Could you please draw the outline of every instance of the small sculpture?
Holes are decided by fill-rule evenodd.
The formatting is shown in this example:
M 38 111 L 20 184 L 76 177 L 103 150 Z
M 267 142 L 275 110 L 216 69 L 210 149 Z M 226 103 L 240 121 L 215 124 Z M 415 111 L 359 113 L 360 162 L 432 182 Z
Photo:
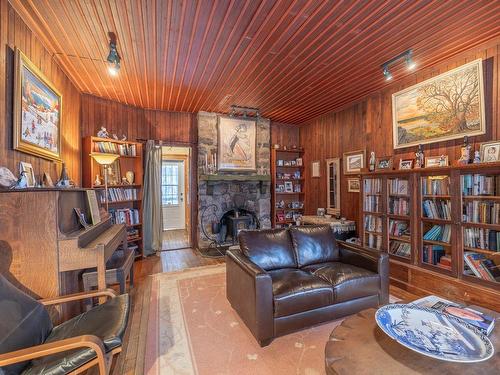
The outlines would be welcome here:
M 97 173 L 96 178 L 94 182 L 94 186 L 101 186 L 101 180 L 99 174 L 98 175 Z
M 473 162 L 474 164 L 481 163 L 481 158 L 480 153 L 479 151 L 475 151 L 474 154 L 474 158 Z
M 0 167 L 0 188 L 10 188 L 16 184 L 17 180 L 13 173 L 7 168 L 5 167 Z
M 20 176 L 17 181 L 15 185 L 12 187 L 15 189 L 20 189 L 27 188 L 28 183 L 26 173 L 25 171 L 21 171 Z
M 424 153 L 422 147 L 422 145 L 419 145 L 418 148 L 417 152 L 415 154 L 416 161 L 415 166 L 415 168 L 423 168 L 424 166 Z
M 439 159 L 439 166 L 442 167 L 447 166 L 446 156 L 445 155 L 441 155 Z
M 46 171 L 43 175 L 43 187 L 54 187 L 54 184 L 50 176 Z
M 125 173 L 126 179 L 126 180 L 129 184 L 133 184 L 135 179 L 135 175 L 133 171 L 128 171 Z
M 369 165 L 369 171 L 371 172 L 375 170 L 375 165 L 376 161 L 375 152 L 372 151 L 370 154 Z
M 65 165 L 65 163 L 63 163 L 60 177 L 57 183 L 56 184 L 57 187 L 67 187 L 71 186 L 71 182 L 68 176 L 67 171 Z
M 122 141 L 126 141 L 127 140 L 127 136 L 123 134 L 121 140 Z
M 109 134 L 105 127 L 101 127 L 99 131 L 97 133 L 97 137 L 104 138 L 109 138 Z
M 118 136 L 114 133 L 113 132 L 112 137 L 113 139 L 118 140 L 119 140 Z

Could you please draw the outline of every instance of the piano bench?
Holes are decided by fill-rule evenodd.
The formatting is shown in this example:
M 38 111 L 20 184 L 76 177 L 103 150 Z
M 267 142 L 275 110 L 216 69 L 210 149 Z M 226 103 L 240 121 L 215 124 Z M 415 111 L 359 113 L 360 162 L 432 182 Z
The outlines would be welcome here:
M 134 250 L 116 250 L 106 264 L 106 272 L 105 277 L 107 285 L 119 283 L 120 287 L 120 294 L 124 294 L 126 291 L 126 282 L 127 276 L 129 276 L 130 288 L 133 288 L 133 267 L 135 255 Z M 97 271 L 94 267 L 93 269 L 87 269 L 82 275 L 84 291 L 90 291 L 93 287 L 97 287 L 98 284 L 97 279 Z

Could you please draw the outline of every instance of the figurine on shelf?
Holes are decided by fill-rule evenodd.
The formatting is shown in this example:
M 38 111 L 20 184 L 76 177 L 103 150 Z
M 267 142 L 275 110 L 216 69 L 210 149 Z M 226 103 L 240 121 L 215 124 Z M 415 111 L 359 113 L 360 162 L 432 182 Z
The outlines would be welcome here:
M 465 165 L 470 163 L 471 151 L 471 146 L 468 141 L 468 136 L 464 136 L 464 142 L 462 147 L 461 148 L 461 155 L 459 161 L 458 159 L 459 164 Z
M 94 182 L 94 186 L 101 186 L 102 182 L 101 181 L 99 173 L 98 175 L 97 173 L 96 178 Z
M 105 127 L 101 127 L 99 131 L 97 133 L 97 137 L 102 138 L 109 138 L 109 134 L 106 128 Z
M 439 159 L 439 166 L 442 167 L 447 166 L 448 162 L 447 164 L 447 157 L 445 155 L 441 155 Z
M 415 168 L 423 168 L 424 166 L 424 162 L 425 158 L 424 157 L 424 153 L 422 147 L 422 145 L 419 145 L 418 148 L 417 152 L 415 154 L 416 161 L 415 166 Z
M 62 163 L 62 168 L 60 177 L 57 183 L 56 184 L 57 187 L 70 187 L 72 184 L 67 172 L 66 168 L 65 163 Z
M 372 172 L 375 170 L 375 166 L 376 162 L 375 152 L 372 151 L 370 154 L 369 165 L 369 171 Z
M 122 141 L 126 141 L 127 140 L 127 136 L 123 134 L 121 140 Z
M 473 163 L 476 164 L 481 163 L 481 160 L 480 151 L 475 151 L 474 154 L 474 158 Z
M 28 182 L 27 178 L 26 173 L 25 171 L 21 171 L 20 175 L 17 181 L 13 187 L 11 188 L 18 189 L 23 189 L 28 187 Z

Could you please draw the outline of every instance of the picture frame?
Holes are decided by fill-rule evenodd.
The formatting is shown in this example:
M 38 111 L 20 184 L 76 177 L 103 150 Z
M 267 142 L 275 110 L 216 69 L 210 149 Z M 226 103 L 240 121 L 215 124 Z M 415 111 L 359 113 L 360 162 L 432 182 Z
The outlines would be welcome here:
M 280 159 L 278 159 L 277 162 L 277 166 L 284 166 L 284 160 Z
M 236 117 L 218 115 L 217 117 L 218 123 L 218 171 L 232 171 L 239 172 L 243 171 L 252 172 L 256 172 L 256 158 L 257 138 L 256 134 L 257 130 L 256 119 Z
M 290 181 L 285 181 L 284 184 L 284 191 L 288 193 L 294 192 L 293 191 L 293 183 Z
M 366 150 L 358 150 L 354 151 L 343 153 L 343 167 L 345 175 L 352 174 L 359 174 L 364 167 L 365 169 L 366 155 Z
M 13 118 L 13 146 L 15 150 L 34 155 L 45 159 L 59 161 L 61 160 L 61 130 L 62 96 L 56 88 L 28 58 L 16 47 L 15 55 L 14 92 L 13 105 L 14 109 Z
M 32 164 L 27 162 L 20 162 L 19 167 L 20 174 L 21 172 L 25 172 L 26 174 L 27 187 L 35 187 L 36 181 Z
M 383 157 L 379 158 L 376 158 L 376 162 L 375 169 L 378 170 L 391 170 L 393 166 L 392 157 Z
M 348 178 L 347 181 L 347 191 L 350 192 L 360 192 L 360 179 L 358 178 Z
M 441 167 L 450 165 L 449 164 L 449 157 L 444 155 L 443 156 L 431 157 L 426 157 L 425 160 L 425 168 Z M 445 165 L 442 164 L 444 163 Z
M 499 162 L 500 160 L 500 141 L 493 141 L 489 142 L 484 142 L 480 144 L 480 148 L 481 162 L 485 163 L 494 162 Z
M 413 168 L 413 164 L 414 160 L 412 159 L 400 159 L 399 165 L 399 169 L 402 170 L 411 169 Z
M 86 229 L 90 227 L 91 225 L 87 222 L 85 214 L 81 208 L 74 208 L 74 210 L 78 218 L 80 224 Z
M 481 58 L 473 61 L 395 93 L 392 96 L 393 132 L 393 143 L 395 149 L 450 140 L 479 135 L 486 133 L 484 88 L 483 67 Z M 457 114 L 453 110 L 455 103 L 460 103 L 468 109 L 466 113 L 461 112 Z M 452 100 L 453 104 L 448 104 L 446 100 Z
M 280 192 L 285 192 L 285 185 L 281 184 L 279 186 L 278 184 L 277 191 Z
M 298 166 L 302 166 L 303 164 L 303 160 L 300 156 L 300 158 L 296 158 L 296 165 Z
M 314 178 L 319 178 L 321 177 L 320 166 L 320 161 L 318 160 L 314 160 L 316 161 L 312 161 L 311 166 L 311 177 Z

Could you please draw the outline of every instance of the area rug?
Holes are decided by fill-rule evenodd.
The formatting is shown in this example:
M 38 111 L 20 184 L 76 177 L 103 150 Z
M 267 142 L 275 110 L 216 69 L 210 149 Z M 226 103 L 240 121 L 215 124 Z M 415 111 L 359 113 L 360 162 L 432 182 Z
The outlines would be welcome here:
M 282 337 L 276 339 L 267 347 L 261 348 L 237 314 L 231 307 L 225 296 L 225 264 L 195 268 L 184 271 L 153 275 L 147 337 L 144 373 L 150 375 L 174 374 L 179 375 L 198 374 L 202 375 L 249 374 L 272 375 L 286 374 L 309 375 L 324 374 L 324 348 L 331 332 L 343 319 L 337 320 Z

